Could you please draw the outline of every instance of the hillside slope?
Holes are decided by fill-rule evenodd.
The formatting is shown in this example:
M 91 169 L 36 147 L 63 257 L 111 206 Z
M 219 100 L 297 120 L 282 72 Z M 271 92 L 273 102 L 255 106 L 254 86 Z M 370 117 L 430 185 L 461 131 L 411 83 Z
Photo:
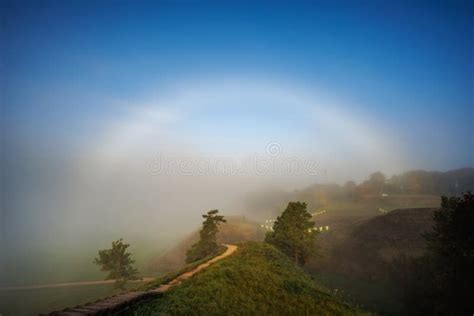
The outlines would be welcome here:
M 219 244 L 234 244 L 249 241 L 261 241 L 264 237 L 264 232 L 258 224 L 249 220 L 244 217 L 228 216 L 226 223 L 220 225 L 217 237 Z M 157 275 L 174 271 L 185 264 L 186 252 L 199 238 L 199 232 L 196 231 L 162 254 L 151 259 L 147 265 L 146 268 L 147 273 Z
M 423 234 L 431 230 L 433 222 L 432 216 L 435 208 L 414 208 L 394 210 L 386 214 L 366 219 L 358 218 L 352 221 L 346 219 L 339 224 L 331 226 L 336 228 L 325 234 L 321 235 L 319 240 L 324 256 L 316 262 L 309 263 L 313 267 L 317 267 L 322 270 L 354 277 L 364 277 L 373 278 L 386 277 L 392 262 L 401 256 L 418 256 L 424 251 L 425 243 Z
M 128 315 L 198 314 L 203 315 L 232 315 L 251 314 L 255 315 L 282 314 L 290 315 L 301 314 L 334 315 L 351 315 L 363 313 L 331 296 L 322 287 L 317 285 L 303 270 L 293 264 L 291 260 L 271 245 L 260 243 L 250 242 L 240 246 L 235 254 L 211 266 L 206 270 L 167 292 L 160 298 L 138 304 L 127 311 Z

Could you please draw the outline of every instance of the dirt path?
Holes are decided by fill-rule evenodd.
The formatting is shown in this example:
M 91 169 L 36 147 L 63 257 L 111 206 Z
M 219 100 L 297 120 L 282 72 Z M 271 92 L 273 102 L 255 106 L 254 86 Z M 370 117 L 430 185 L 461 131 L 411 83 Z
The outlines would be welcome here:
M 213 263 L 222 259 L 232 254 L 237 250 L 237 246 L 233 245 L 223 245 L 227 247 L 227 249 L 224 253 L 220 255 L 215 257 L 208 261 L 200 265 L 194 269 L 188 272 L 182 274 L 167 284 L 162 285 L 158 288 L 150 291 L 157 292 L 161 293 L 167 291 L 171 287 L 175 285 L 179 284 L 183 281 L 193 276 L 193 275 L 206 268 Z
M 223 245 L 227 247 L 227 249 L 224 253 L 211 259 L 206 262 L 201 264 L 192 270 L 184 273 L 174 279 L 167 284 L 162 285 L 158 288 L 147 291 L 140 291 L 128 292 L 120 294 L 91 303 L 66 309 L 62 311 L 50 313 L 53 315 L 62 315 L 66 316 L 83 315 L 113 314 L 123 308 L 130 305 L 130 304 L 144 299 L 157 296 L 165 292 L 171 287 L 179 284 L 185 280 L 190 278 L 195 274 L 206 268 L 212 264 L 229 256 L 235 252 L 238 247 L 234 245 Z

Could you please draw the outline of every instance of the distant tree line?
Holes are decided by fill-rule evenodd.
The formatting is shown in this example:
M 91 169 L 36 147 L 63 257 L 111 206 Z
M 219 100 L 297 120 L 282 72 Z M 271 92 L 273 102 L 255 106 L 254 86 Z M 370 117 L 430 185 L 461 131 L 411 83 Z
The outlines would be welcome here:
M 370 175 L 369 179 L 357 185 L 352 181 L 347 182 L 344 188 L 350 192 L 357 194 L 375 194 L 379 193 L 396 194 L 421 194 L 444 195 L 458 195 L 463 192 L 474 190 L 474 169 L 470 168 L 466 168 L 447 172 L 432 172 L 421 170 L 410 171 L 399 175 L 394 175 L 388 178 L 381 172 L 376 172 Z
M 344 185 L 334 184 L 314 184 L 302 190 L 297 190 L 290 192 L 281 190 L 273 191 L 257 192 L 253 194 L 249 194 L 246 199 L 246 208 L 253 213 L 275 213 L 280 211 L 283 204 L 284 206 L 290 201 L 298 200 L 307 202 L 313 209 L 330 205 L 332 201 L 339 201 L 356 202 L 366 196 L 374 195 L 381 196 L 384 194 L 391 195 L 399 194 L 402 195 L 415 195 L 458 196 L 463 192 L 474 191 L 474 168 L 465 168 L 446 172 L 435 172 L 419 170 L 411 171 L 389 177 L 381 172 L 374 172 L 364 181 L 357 183 L 354 181 L 347 181 Z

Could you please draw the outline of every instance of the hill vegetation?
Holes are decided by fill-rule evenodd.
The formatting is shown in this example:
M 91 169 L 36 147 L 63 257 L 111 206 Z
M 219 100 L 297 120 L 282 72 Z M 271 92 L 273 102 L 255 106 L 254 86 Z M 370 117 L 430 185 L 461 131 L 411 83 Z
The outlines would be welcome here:
M 172 289 L 165 293 L 163 297 L 141 303 L 126 311 L 127 315 L 164 315 L 168 314 L 207 315 L 236 315 L 247 314 L 267 315 L 284 314 L 288 315 L 303 314 L 332 315 L 354 315 L 364 313 L 333 296 L 324 288 L 316 283 L 299 267 L 293 263 L 291 259 L 269 244 L 263 243 L 250 242 L 240 246 L 237 252 L 228 258 L 216 263 L 179 286 Z

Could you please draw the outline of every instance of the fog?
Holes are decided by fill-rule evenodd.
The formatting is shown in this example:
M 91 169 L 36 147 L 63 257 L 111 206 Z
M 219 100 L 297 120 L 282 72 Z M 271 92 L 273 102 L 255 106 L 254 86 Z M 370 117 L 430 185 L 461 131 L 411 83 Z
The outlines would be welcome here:
M 295 190 L 313 183 L 344 182 L 351 179 L 360 181 L 373 171 L 381 170 L 389 174 L 403 171 L 416 165 L 416 159 L 406 156 L 404 146 L 396 136 L 397 131 L 388 129 L 383 121 L 364 112 L 362 107 L 313 89 L 309 90 L 279 82 L 252 80 L 221 80 L 211 82 L 185 82 L 158 93 L 151 93 L 136 102 L 119 102 L 98 110 L 94 124 L 84 124 L 83 129 L 68 129 L 67 122 L 48 122 L 48 127 L 33 133 L 21 125 L 16 125 L 5 133 L 2 182 L 2 238 L 7 254 L 19 254 L 35 249 L 71 249 L 78 247 L 97 249 L 120 237 L 130 240 L 143 239 L 156 242 L 157 250 L 198 228 L 202 212 L 217 208 L 225 215 L 244 214 L 251 217 L 245 208 L 245 197 L 248 193 L 271 188 Z

